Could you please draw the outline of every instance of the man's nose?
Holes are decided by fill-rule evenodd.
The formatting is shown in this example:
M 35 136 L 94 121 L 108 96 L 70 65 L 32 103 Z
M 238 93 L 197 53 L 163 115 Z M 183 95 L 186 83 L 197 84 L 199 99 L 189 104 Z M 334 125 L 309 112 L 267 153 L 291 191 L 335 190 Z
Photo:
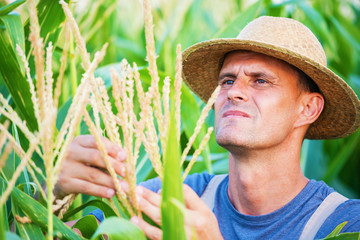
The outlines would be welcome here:
M 233 84 L 229 89 L 227 93 L 228 100 L 230 100 L 234 102 L 247 101 L 249 96 L 248 95 L 249 93 L 248 89 L 249 87 L 247 83 L 246 79 L 242 78 L 237 78 Z

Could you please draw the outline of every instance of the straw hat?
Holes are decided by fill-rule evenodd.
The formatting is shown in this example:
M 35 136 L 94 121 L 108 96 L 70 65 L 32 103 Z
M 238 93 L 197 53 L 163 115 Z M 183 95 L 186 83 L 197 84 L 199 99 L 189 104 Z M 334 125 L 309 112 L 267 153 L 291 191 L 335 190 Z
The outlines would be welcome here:
M 345 137 L 356 131 L 360 125 L 360 101 L 352 89 L 337 75 L 327 68 L 327 61 L 323 48 L 312 32 L 305 26 L 301 23 L 295 20 L 286 18 L 265 16 L 256 19 L 248 24 L 240 33 L 237 38 L 221 39 L 217 39 L 201 42 L 194 45 L 185 50 L 183 54 L 183 76 L 184 80 L 191 90 L 197 94 L 202 100 L 207 101 L 218 83 L 218 78 L 220 69 L 224 55 L 228 52 L 236 50 L 248 50 L 271 56 L 282 60 L 296 67 L 312 78 L 319 88 L 325 99 L 325 104 L 323 112 L 320 116 L 310 127 L 305 137 L 311 139 L 329 139 Z

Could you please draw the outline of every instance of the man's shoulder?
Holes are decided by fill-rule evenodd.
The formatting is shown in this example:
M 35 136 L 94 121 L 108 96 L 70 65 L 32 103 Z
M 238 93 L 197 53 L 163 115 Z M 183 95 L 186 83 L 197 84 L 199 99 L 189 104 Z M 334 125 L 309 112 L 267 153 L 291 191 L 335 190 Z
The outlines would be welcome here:
M 198 196 L 201 196 L 207 186 L 210 181 L 215 175 L 205 172 L 203 173 L 196 173 L 189 176 L 185 179 L 184 183 L 188 185 L 196 192 Z
M 347 232 L 360 232 L 360 199 L 349 199 L 336 208 L 336 209 L 326 220 L 322 225 L 316 237 L 317 238 L 323 238 L 333 231 L 338 225 L 342 223 L 347 222 L 340 233 Z

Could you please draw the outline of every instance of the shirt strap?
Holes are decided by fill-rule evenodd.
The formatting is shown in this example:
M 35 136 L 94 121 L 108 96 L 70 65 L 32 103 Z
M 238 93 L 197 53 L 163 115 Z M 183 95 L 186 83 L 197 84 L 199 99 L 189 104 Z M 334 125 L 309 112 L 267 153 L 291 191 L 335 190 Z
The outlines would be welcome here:
M 210 181 L 206 187 L 203 193 L 200 198 L 201 198 L 210 209 L 213 210 L 214 206 L 215 198 L 216 191 L 219 185 L 226 176 L 228 176 L 228 174 L 224 174 L 220 175 L 215 175 Z
M 300 236 L 299 240 L 303 240 L 314 239 L 318 231 L 327 218 L 334 212 L 337 207 L 348 199 L 342 195 L 336 192 L 332 192 L 332 193 L 328 195 L 316 210 L 310 218 L 306 224 Z

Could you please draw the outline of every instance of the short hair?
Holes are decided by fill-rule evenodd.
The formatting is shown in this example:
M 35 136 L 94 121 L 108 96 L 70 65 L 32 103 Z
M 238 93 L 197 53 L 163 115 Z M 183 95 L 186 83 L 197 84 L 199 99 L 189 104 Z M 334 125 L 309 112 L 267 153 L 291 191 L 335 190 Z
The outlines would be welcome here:
M 311 93 L 315 92 L 317 93 L 321 93 L 319 88 L 315 82 L 307 75 L 301 70 L 293 66 L 294 70 L 297 72 L 298 76 L 298 86 L 302 91 Z M 293 65 L 288 64 L 291 66 Z

